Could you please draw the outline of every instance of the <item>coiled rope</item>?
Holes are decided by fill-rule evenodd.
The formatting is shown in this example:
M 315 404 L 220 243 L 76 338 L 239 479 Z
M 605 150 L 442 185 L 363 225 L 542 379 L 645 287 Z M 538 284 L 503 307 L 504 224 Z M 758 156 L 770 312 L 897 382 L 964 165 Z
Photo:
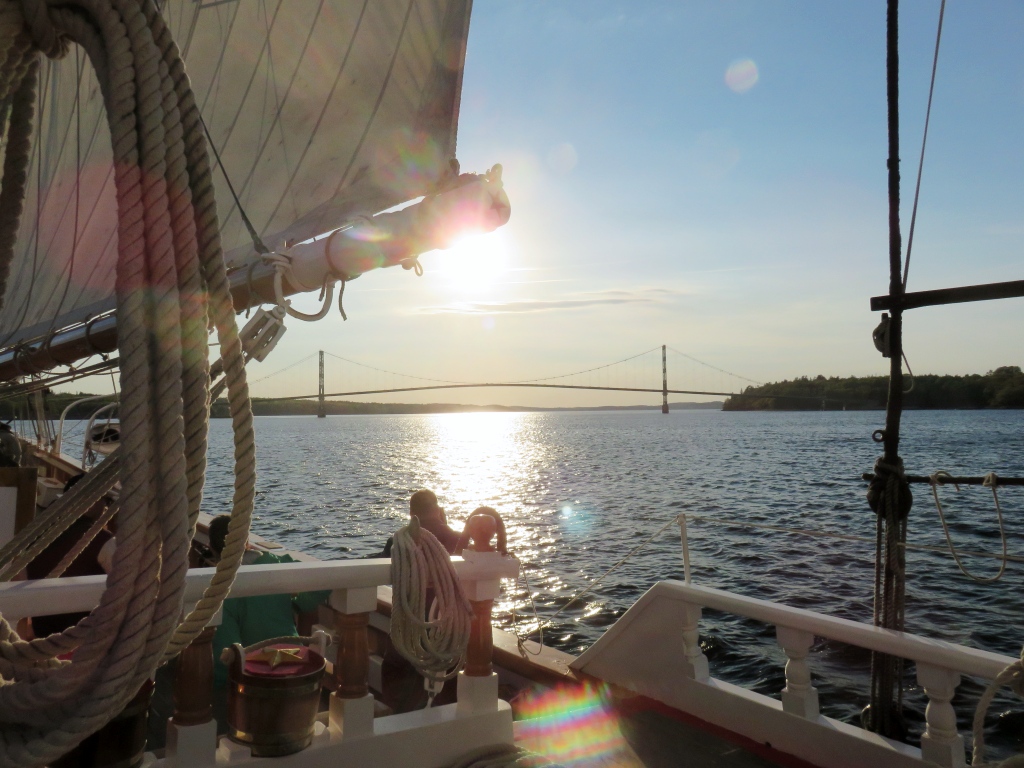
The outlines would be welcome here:
M 0 198 L 0 295 L 5 294 L 25 192 L 40 55 L 61 59 L 73 41 L 85 50 L 97 74 L 110 127 L 119 218 L 116 291 L 121 379 L 122 449 L 56 505 L 53 513 L 0 553 L 0 567 L 7 578 L 23 552 L 43 547 L 119 478 L 122 486 L 117 549 L 104 596 L 92 614 L 64 633 L 26 642 L 0 617 L 0 765 L 43 765 L 64 753 L 119 712 L 162 662 L 188 645 L 217 610 L 234 577 L 247 535 L 255 482 L 254 438 L 243 359 L 224 265 L 206 143 L 198 111 L 176 46 L 153 0 L 0 0 L 0 112 L 7 141 Z M 235 439 L 235 500 L 223 558 L 207 593 L 179 627 L 189 545 L 198 517 L 205 471 L 209 399 L 207 328 L 211 320 L 219 335 Z M 61 662 L 54 657 L 75 649 L 74 662 Z
M 423 676 L 428 693 L 428 708 L 447 679 L 451 678 L 462 668 L 470 634 L 472 610 L 447 551 L 431 533 L 421 528 L 417 517 L 413 517 L 412 522 L 395 533 L 391 557 L 392 602 L 391 637 L 393 646 Z M 427 606 L 427 588 L 432 587 L 435 593 L 433 602 Z
M 984 692 L 976 708 L 973 720 L 973 745 L 971 767 L 976 768 L 982 768 L 986 765 L 984 761 L 984 720 L 992 701 L 1000 688 L 1009 684 L 1018 695 L 1024 696 L 1024 649 L 1020 659 L 1004 668 L 989 685 Z M 1024 765 L 1024 758 L 1017 756 L 997 765 L 1007 768 Z

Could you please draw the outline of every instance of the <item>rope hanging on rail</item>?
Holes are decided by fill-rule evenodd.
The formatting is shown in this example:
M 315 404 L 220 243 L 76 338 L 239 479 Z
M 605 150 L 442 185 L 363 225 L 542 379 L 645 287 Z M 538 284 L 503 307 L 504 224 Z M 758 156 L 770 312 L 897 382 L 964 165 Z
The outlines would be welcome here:
M 984 720 L 990 706 L 997 692 L 1004 686 L 1009 686 L 1020 696 L 1024 697 L 1024 649 L 1022 649 L 1021 656 L 1019 660 L 1005 667 L 987 687 L 978 703 L 972 723 L 973 737 L 973 744 L 971 764 L 972 768 L 983 768 L 987 765 L 984 761 L 985 744 L 984 739 Z M 1016 756 L 993 766 L 993 768 L 1020 768 L 1024 763 L 1024 759 L 1020 756 Z
M 447 679 L 452 678 L 463 665 L 470 634 L 472 610 L 446 550 L 430 532 L 421 528 L 417 517 L 413 517 L 412 522 L 395 533 L 392 551 L 391 578 L 393 584 L 391 639 L 396 650 L 409 661 L 424 679 L 428 694 L 428 708 Z M 428 586 L 435 591 L 434 601 L 428 605 L 427 599 Z
M 25 766 L 50 763 L 117 714 L 162 661 L 185 648 L 206 625 L 229 588 L 244 548 L 255 489 L 254 441 L 244 365 L 223 259 L 206 140 L 180 55 L 153 0 L 70 0 L 52 6 L 43 0 L 0 0 L 0 113 L 7 142 L 0 199 L 0 296 L 5 292 L 22 211 L 31 146 L 40 53 L 59 60 L 75 42 L 85 50 L 96 72 L 109 119 L 119 220 L 116 283 L 123 447 L 53 506 L 55 510 L 0 552 L 5 578 L 26 553 L 45 545 L 119 478 L 122 486 L 116 554 L 100 605 L 78 625 L 58 635 L 26 642 L 0 617 L 0 765 Z M 207 328 L 215 325 L 222 351 L 235 439 L 235 486 L 233 512 L 223 558 L 203 599 L 179 627 L 188 551 L 197 521 L 205 471 L 209 396 Z M 55 657 L 73 650 L 70 664 Z
M 1008 559 L 1008 544 L 997 489 L 999 482 L 998 478 L 994 472 L 988 473 L 984 479 L 984 486 L 991 489 L 995 505 L 1002 550 L 1002 557 L 1000 567 L 995 575 L 988 577 L 978 576 L 968 570 L 962 561 L 952 540 L 947 523 L 945 514 L 938 495 L 938 487 L 942 478 L 952 478 L 952 474 L 940 470 L 931 476 L 931 489 L 940 521 L 950 553 L 962 573 L 973 580 L 980 583 L 992 583 L 998 581 L 1004 574 Z M 953 483 L 954 487 L 959 491 L 959 485 Z

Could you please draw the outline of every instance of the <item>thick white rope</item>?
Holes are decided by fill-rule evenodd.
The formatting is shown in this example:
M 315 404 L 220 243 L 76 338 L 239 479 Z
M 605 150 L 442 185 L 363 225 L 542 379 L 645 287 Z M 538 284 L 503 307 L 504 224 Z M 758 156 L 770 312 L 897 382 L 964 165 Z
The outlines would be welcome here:
M 984 692 L 978 703 L 973 720 L 973 743 L 971 768 L 983 768 L 986 764 L 984 760 L 984 720 L 992 701 L 1000 688 L 1007 685 L 1011 686 L 1019 695 L 1024 696 L 1024 650 L 1022 650 L 1021 659 L 1005 667 L 989 685 Z M 1018 756 L 998 764 L 1007 768 L 1011 766 L 1024 765 L 1024 758 Z
M 937 491 L 941 478 L 953 477 L 948 472 L 940 470 L 929 477 L 930 483 L 936 507 L 949 550 L 960 571 L 966 576 L 979 583 L 992 583 L 998 581 L 1004 574 L 1008 560 L 1008 543 L 1005 531 L 1002 513 L 997 491 L 998 479 L 994 472 L 988 473 L 984 478 L 983 485 L 991 489 L 994 499 L 1001 542 L 1002 552 L 1000 567 L 995 575 L 988 577 L 981 577 L 969 571 L 964 565 L 952 540 L 942 506 Z M 959 486 L 954 484 L 955 489 L 959 492 Z
M 254 443 L 242 355 L 221 250 L 211 174 L 198 113 L 175 45 L 152 0 L 69 0 L 51 4 L 43 0 L 0 0 L 0 110 L 7 138 L 0 202 L 0 296 L 6 285 L 24 198 L 40 51 L 59 59 L 73 40 L 85 49 L 96 71 L 107 110 L 112 143 L 119 216 L 116 290 L 121 371 L 121 419 L 124 429 L 120 462 L 103 462 L 118 468 L 122 487 L 117 550 L 102 601 L 89 617 L 62 634 L 26 642 L 0 617 L 0 765 L 42 765 L 61 755 L 120 711 L 162 660 L 188 645 L 214 614 L 231 582 L 245 543 L 254 489 Z M 235 500 L 224 556 L 209 590 L 191 616 L 179 627 L 188 550 L 201 500 L 209 403 L 207 320 L 216 325 L 222 352 L 235 437 Z M 86 505 L 84 488 L 33 530 L 33 548 L 57 535 Z M 75 649 L 73 663 L 56 661 L 54 655 Z M 0 553 L 5 572 L 19 558 Z
M 472 610 L 447 551 L 433 535 L 420 527 L 418 519 L 414 517 L 411 524 L 395 532 L 391 562 L 392 598 L 391 639 L 396 650 L 411 663 L 424 680 L 429 694 L 428 707 L 445 681 L 455 675 L 463 665 L 470 634 Z M 433 588 L 435 595 L 427 615 L 427 586 Z

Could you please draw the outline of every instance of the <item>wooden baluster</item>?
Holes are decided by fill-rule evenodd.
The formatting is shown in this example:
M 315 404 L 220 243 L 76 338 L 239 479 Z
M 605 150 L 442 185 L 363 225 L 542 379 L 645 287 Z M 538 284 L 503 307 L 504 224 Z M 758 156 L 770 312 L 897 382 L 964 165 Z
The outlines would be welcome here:
M 464 581 L 463 588 L 472 608 L 471 629 L 467 650 L 466 665 L 457 677 L 457 711 L 461 713 L 476 713 L 496 711 L 498 707 L 498 677 L 492 668 L 493 645 L 493 631 L 491 621 L 493 603 L 500 593 L 500 579 L 486 579 Z M 469 549 L 464 554 L 465 559 L 483 563 L 492 558 L 500 560 L 504 555 L 496 550 L 491 541 L 498 532 L 498 516 L 492 509 L 481 515 L 482 508 L 468 518 L 462 537 L 470 540 Z M 503 548 L 503 535 L 498 538 Z
M 369 653 L 367 633 L 369 614 L 365 612 L 349 614 L 335 612 L 335 626 L 337 638 L 337 652 L 334 670 L 337 685 L 336 694 L 339 698 L 352 699 L 361 698 L 369 693 L 368 679 L 369 661 Z
M 367 630 L 370 612 L 377 609 L 377 591 L 375 587 L 336 590 L 332 592 L 329 603 L 335 614 L 337 652 L 334 669 L 337 689 L 331 697 L 330 715 L 331 727 L 339 731 L 343 740 L 373 736 L 374 698 L 369 692 L 369 654 Z
M 688 677 L 700 682 L 708 682 L 709 676 L 708 660 L 701 650 L 699 642 L 699 623 L 702 613 L 701 606 L 684 602 L 684 621 L 682 634 L 684 647 L 685 663 L 685 672 Z
M 781 696 L 784 711 L 809 720 L 816 720 L 819 715 L 819 703 L 817 690 L 813 685 L 807 657 L 814 640 L 814 635 L 810 632 L 782 626 L 776 626 L 778 643 L 784 650 L 788 658 L 785 668 L 786 686 L 783 690 Z
M 168 721 L 166 749 L 169 766 L 193 766 L 202 767 L 216 765 L 217 725 L 212 715 L 214 662 L 212 648 L 213 635 L 221 619 L 219 611 L 215 618 L 176 659 L 175 675 L 173 688 L 174 716 Z
M 216 627 L 206 627 L 177 658 L 173 690 L 174 708 L 173 722 L 180 726 L 194 726 L 209 722 L 212 718 L 214 662 L 212 651 L 212 642 Z
M 921 752 L 923 760 L 933 762 L 944 768 L 963 768 L 965 764 L 964 738 L 958 733 L 956 714 L 951 702 L 960 681 L 960 674 L 952 670 L 918 662 L 917 667 L 917 676 L 919 684 L 923 687 L 929 698 L 925 713 L 926 730 L 921 739 Z
M 467 650 L 465 674 L 472 677 L 489 677 L 492 673 L 493 637 L 491 619 L 493 603 L 493 598 L 483 600 L 470 600 L 473 611 L 471 623 L 471 632 Z

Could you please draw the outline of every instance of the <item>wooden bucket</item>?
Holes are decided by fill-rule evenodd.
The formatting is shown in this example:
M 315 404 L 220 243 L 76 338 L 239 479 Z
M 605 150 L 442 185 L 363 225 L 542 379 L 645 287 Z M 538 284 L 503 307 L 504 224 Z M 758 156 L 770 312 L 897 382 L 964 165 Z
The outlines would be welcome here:
M 135 768 L 142 763 L 145 752 L 150 701 L 153 689 L 153 681 L 147 681 L 119 715 L 114 718 L 94 734 L 88 737 L 72 750 L 50 764 L 50 768 Z
M 271 757 L 291 754 L 306 748 L 311 742 L 319 706 L 325 663 L 321 656 L 307 647 L 296 644 L 280 643 L 246 655 L 240 645 L 234 645 L 234 657 L 229 666 L 227 698 L 228 738 L 249 747 L 254 756 Z

